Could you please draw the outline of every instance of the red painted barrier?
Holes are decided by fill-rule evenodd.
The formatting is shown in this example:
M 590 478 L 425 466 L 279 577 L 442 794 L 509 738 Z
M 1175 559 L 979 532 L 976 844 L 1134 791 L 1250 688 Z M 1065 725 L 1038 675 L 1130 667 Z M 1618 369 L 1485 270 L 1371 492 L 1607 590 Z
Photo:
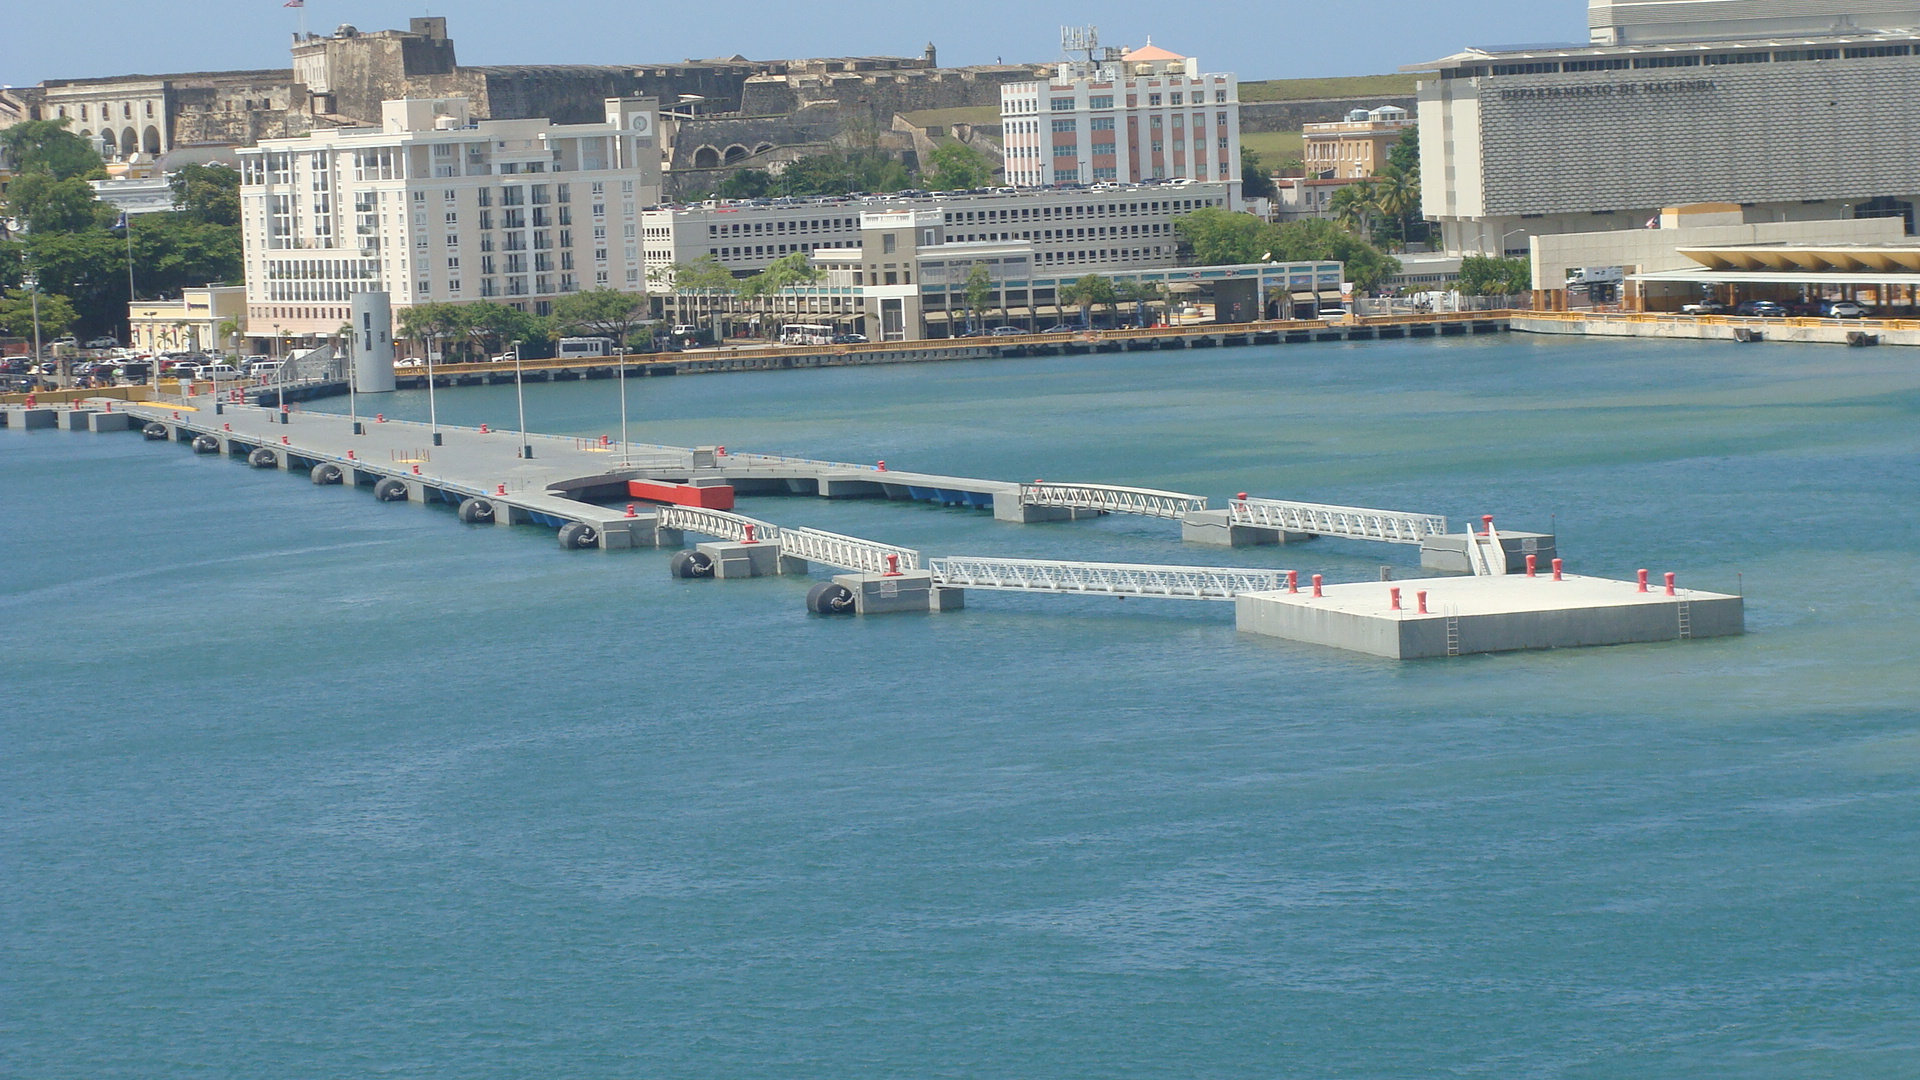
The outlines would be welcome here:
M 731 510 L 734 506 L 734 489 L 730 486 L 697 487 L 663 481 L 643 480 L 629 480 L 627 487 L 630 496 L 655 502 L 718 510 Z

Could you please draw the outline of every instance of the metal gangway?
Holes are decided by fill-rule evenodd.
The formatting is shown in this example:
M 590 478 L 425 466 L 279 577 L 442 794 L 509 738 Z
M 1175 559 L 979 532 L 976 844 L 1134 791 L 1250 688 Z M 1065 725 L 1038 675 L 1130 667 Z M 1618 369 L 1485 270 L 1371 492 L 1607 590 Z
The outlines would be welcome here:
M 773 524 L 730 512 L 694 507 L 667 504 L 658 506 L 657 527 L 664 529 L 679 530 L 736 542 L 749 541 L 775 543 L 780 541 L 782 530 Z
M 778 538 L 782 556 L 856 572 L 878 574 L 896 573 L 920 569 L 921 555 L 915 550 L 809 528 L 780 530 Z
M 1426 537 L 1445 535 L 1448 521 L 1442 516 L 1256 498 L 1242 496 L 1229 502 L 1232 524 L 1307 534 L 1345 537 L 1391 543 L 1419 545 Z
M 1027 592 L 1229 601 L 1242 593 L 1276 591 L 1286 588 L 1286 571 L 1273 570 L 1124 564 L 967 557 L 930 558 L 927 565 L 936 586 Z
M 1207 497 L 1160 490 L 1093 484 L 1050 483 L 1037 481 L 1020 485 L 1020 501 L 1021 505 L 1083 509 L 1177 520 L 1189 513 L 1207 509 Z

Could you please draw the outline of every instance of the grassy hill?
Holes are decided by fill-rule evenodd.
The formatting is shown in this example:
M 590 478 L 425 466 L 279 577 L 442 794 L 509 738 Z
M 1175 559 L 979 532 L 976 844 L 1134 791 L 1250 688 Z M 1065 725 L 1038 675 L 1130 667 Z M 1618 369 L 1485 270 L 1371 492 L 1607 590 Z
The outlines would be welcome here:
M 1277 170 L 1290 161 L 1297 161 L 1303 158 L 1303 132 L 1297 131 L 1242 133 L 1241 138 L 1243 146 L 1250 148 L 1259 156 L 1262 166 L 1269 172 Z
M 1390 74 L 1369 76 L 1271 80 L 1240 83 L 1241 102 L 1279 102 L 1317 99 L 1413 95 L 1419 78 L 1417 74 Z

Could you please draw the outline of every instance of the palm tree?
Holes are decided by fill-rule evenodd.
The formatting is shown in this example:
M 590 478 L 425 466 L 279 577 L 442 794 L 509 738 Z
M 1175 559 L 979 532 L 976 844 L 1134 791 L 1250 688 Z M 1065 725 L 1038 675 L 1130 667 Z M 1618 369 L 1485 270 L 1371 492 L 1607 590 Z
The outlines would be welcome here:
M 1165 295 L 1164 287 L 1158 284 L 1141 282 L 1124 282 L 1115 286 L 1114 292 L 1117 302 L 1133 303 L 1137 305 L 1137 320 L 1140 326 L 1148 325 L 1148 308 L 1151 303 L 1163 302 Z
M 1420 186 L 1418 178 L 1389 165 L 1380 171 L 1375 178 L 1374 201 L 1380 211 L 1393 216 L 1399 228 L 1401 249 L 1405 251 L 1407 240 L 1406 218 L 1408 214 L 1418 207 L 1420 200 Z
M 1336 220 L 1345 227 L 1363 236 L 1370 236 L 1372 216 L 1380 209 L 1376 199 L 1376 182 L 1371 179 L 1362 179 L 1345 186 L 1335 193 L 1330 203 L 1330 207 Z
M 236 316 L 223 320 L 215 330 L 220 342 L 233 343 L 244 331 L 244 320 Z M 239 355 L 237 342 L 234 346 L 236 361 Z

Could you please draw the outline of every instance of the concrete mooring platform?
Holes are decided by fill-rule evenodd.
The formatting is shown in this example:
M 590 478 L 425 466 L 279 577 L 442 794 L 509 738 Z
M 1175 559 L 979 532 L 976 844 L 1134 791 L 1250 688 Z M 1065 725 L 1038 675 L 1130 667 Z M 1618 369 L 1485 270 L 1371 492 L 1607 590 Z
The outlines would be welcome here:
M 1639 583 L 1569 575 L 1563 578 L 1516 576 L 1445 578 L 1329 585 L 1318 598 L 1308 589 L 1244 594 L 1236 598 L 1236 626 L 1242 631 L 1401 659 L 1451 656 L 1479 653 L 1664 641 L 1737 635 L 1744 632 L 1743 597 L 1678 588 L 1671 596 L 1659 584 L 1642 593 Z

